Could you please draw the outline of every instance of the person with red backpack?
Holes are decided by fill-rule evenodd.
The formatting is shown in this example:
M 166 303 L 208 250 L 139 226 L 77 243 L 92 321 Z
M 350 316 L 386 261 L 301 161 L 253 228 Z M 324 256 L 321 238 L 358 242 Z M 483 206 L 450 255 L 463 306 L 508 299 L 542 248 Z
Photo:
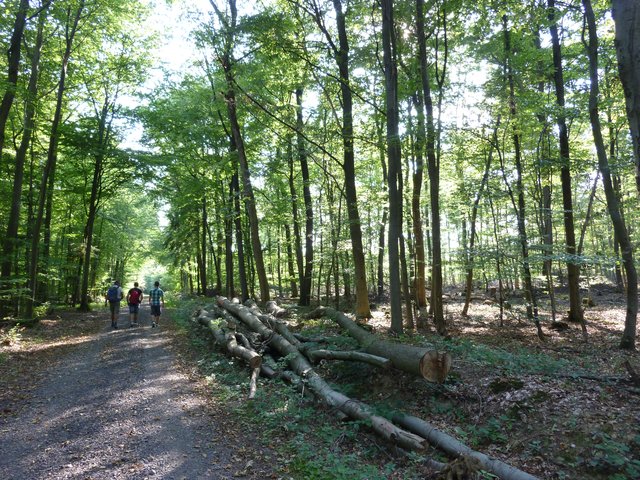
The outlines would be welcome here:
M 129 307 L 130 319 L 130 327 L 138 324 L 137 320 L 140 302 L 141 304 L 143 297 L 143 291 L 139 287 L 138 282 L 134 282 L 134 287 L 129 290 L 126 299 Z

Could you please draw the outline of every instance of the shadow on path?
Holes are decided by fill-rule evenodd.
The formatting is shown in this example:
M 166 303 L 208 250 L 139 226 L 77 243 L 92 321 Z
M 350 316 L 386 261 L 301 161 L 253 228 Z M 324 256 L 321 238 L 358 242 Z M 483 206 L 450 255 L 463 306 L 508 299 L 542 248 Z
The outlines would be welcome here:
M 170 335 L 161 326 L 169 320 L 163 317 L 159 328 L 152 328 L 149 307 L 141 306 L 138 327 L 126 328 L 129 324 L 127 309 L 123 307 L 119 320 L 120 329 L 112 330 L 105 321 L 105 328 L 89 342 L 80 347 L 50 370 L 17 416 L 3 419 L 0 425 L 0 479 L 83 479 L 204 478 L 221 479 L 234 478 L 250 459 L 239 458 L 223 433 L 218 431 L 202 397 L 197 393 L 193 384 L 176 366 Z M 246 471 L 242 478 L 266 478 L 271 472 Z

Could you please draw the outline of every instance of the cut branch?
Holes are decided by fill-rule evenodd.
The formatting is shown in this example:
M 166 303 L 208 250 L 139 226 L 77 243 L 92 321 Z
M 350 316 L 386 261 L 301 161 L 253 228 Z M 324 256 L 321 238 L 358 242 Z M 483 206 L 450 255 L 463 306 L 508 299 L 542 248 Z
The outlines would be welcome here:
M 340 351 L 321 349 L 316 350 L 309 350 L 305 352 L 308 358 L 315 363 L 321 359 L 330 360 L 356 361 L 370 364 L 380 368 L 390 368 L 393 364 L 389 359 L 378 356 L 356 351 Z

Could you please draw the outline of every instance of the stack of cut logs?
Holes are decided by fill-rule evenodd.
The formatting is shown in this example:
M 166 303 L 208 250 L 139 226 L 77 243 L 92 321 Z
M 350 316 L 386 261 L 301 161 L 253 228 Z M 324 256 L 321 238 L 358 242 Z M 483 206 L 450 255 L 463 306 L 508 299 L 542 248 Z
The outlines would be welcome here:
M 438 351 L 431 347 L 418 347 L 384 340 L 362 328 L 343 313 L 329 308 L 320 307 L 309 314 L 309 318 L 327 317 L 334 321 L 356 340 L 361 347 L 360 351 L 337 351 L 317 348 L 319 341 L 303 337 L 290 331 L 283 319 L 288 312 L 272 301 L 265 305 L 266 314 L 251 300 L 242 305 L 236 300 L 230 300 L 224 297 L 217 297 L 216 303 L 196 311 L 193 316 L 194 320 L 208 328 L 217 343 L 231 355 L 246 362 L 251 370 L 249 398 L 255 396 L 259 374 L 269 378 L 281 378 L 302 388 L 306 386 L 322 401 L 353 419 L 366 420 L 374 432 L 390 442 L 408 450 L 423 451 L 430 443 L 458 460 L 447 465 L 434 461 L 428 461 L 436 469 L 445 471 L 465 465 L 474 465 L 478 468 L 492 473 L 504 479 L 531 480 L 535 477 L 488 456 L 472 450 L 448 435 L 439 431 L 423 420 L 403 414 L 395 415 L 391 421 L 375 414 L 368 405 L 350 398 L 330 387 L 313 368 L 313 364 L 321 359 L 365 362 L 380 368 L 395 368 L 423 378 L 431 382 L 444 383 L 451 367 L 451 356 L 447 353 Z M 290 370 L 278 372 L 262 359 L 273 349 L 286 360 Z

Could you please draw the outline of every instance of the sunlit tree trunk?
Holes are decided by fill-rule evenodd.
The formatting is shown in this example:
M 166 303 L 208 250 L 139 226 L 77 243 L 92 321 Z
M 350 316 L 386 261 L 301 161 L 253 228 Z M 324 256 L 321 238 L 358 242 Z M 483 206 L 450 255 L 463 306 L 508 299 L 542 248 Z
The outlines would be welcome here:
M 427 311 L 425 268 L 426 267 L 421 205 L 421 193 L 424 169 L 424 159 L 423 154 L 425 146 L 426 132 L 425 125 L 423 101 L 421 93 L 416 93 L 413 97 L 412 101 L 417 114 L 417 127 L 415 137 L 415 171 L 413 174 L 413 191 L 411 200 L 412 222 L 414 241 L 415 267 L 414 295 L 418 314 L 416 322 L 416 326 L 420 331 L 426 327 Z
M 397 334 L 403 333 L 402 306 L 402 297 L 400 277 L 399 243 L 402 239 L 402 200 L 401 179 L 401 152 L 399 132 L 399 118 L 397 94 L 397 67 L 395 51 L 393 8 L 393 0 L 382 0 L 382 37 L 385 80 L 386 131 L 388 166 L 389 218 L 388 248 L 391 319 L 391 331 Z

